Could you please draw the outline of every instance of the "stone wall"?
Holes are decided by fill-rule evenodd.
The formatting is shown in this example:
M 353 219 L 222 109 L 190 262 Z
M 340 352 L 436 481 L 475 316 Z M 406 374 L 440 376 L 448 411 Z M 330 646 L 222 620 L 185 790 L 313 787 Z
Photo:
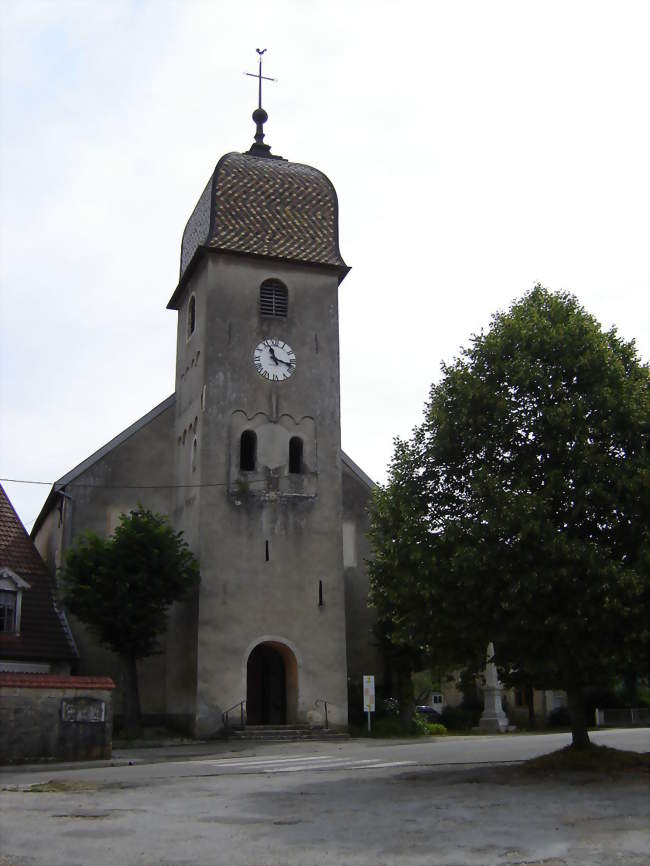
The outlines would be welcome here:
M 365 482 L 357 473 L 362 473 L 344 454 L 342 479 L 343 497 L 343 555 L 346 609 L 346 637 L 348 676 L 350 681 L 360 686 L 364 675 L 374 675 L 377 689 L 385 684 L 385 660 L 381 653 L 374 630 L 377 620 L 376 610 L 368 606 L 369 581 L 366 563 L 374 555 L 367 537 L 369 523 L 368 510 L 372 481 Z
M 112 699 L 113 681 L 107 677 L 61 676 L 51 674 L 0 673 L 0 763 L 13 763 L 44 759 L 73 760 L 106 759 L 111 757 L 113 716 Z

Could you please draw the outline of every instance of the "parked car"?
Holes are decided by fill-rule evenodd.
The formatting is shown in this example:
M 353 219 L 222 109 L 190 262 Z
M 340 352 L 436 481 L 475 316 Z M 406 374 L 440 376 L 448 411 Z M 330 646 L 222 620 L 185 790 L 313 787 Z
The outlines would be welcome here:
M 426 717 L 428 721 L 435 722 L 439 722 L 441 718 L 440 712 L 433 707 L 426 705 L 416 706 L 415 712 Z

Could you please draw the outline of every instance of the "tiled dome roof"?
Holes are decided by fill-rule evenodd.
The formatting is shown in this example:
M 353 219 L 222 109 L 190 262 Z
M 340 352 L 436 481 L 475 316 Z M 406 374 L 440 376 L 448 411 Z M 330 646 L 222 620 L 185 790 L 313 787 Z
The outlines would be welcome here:
M 185 228 L 182 240 L 180 282 L 200 245 L 222 250 L 346 268 L 338 247 L 338 209 L 336 193 L 332 184 L 323 173 L 307 165 L 292 163 L 280 158 L 232 152 L 223 156 L 217 165 Z

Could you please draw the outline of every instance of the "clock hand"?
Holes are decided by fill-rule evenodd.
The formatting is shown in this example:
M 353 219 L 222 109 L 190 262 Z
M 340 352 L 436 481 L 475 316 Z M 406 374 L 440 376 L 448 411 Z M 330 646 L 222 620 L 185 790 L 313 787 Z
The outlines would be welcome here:
M 293 367 L 293 362 L 282 359 L 277 357 L 273 348 L 269 346 L 269 354 L 271 358 L 276 365 L 283 364 L 289 367 Z

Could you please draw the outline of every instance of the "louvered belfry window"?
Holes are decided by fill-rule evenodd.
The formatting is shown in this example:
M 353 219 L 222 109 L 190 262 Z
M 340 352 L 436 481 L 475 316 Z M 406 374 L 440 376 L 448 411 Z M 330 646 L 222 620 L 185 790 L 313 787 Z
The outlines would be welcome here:
M 286 286 L 278 280 L 270 279 L 263 282 L 260 287 L 260 313 L 264 316 L 279 317 L 286 318 L 288 313 L 288 292 Z

